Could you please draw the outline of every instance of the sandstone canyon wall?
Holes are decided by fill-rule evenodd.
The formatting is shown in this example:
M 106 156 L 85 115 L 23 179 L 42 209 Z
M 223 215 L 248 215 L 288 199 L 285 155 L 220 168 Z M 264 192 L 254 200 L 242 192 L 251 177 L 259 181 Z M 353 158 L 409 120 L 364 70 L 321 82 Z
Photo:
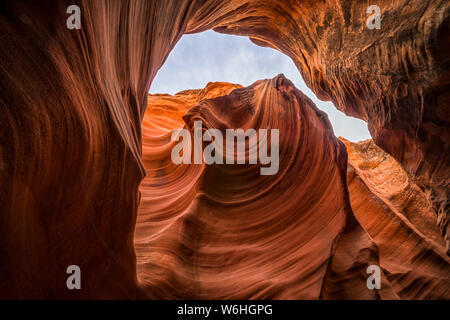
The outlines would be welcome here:
M 311 298 L 328 298 L 325 286 L 319 289 L 318 284 L 333 282 L 340 278 L 335 272 L 319 273 L 315 278 L 307 271 L 321 261 L 318 253 L 327 251 L 318 247 L 317 236 L 304 247 L 301 243 L 308 240 L 315 232 L 327 230 L 326 234 L 321 234 L 322 241 L 333 234 L 329 228 L 321 226 L 317 229 L 305 221 L 305 214 L 336 226 L 335 221 L 323 214 L 334 212 L 330 207 L 331 203 L 343 209 L 346 204 L 329 198 L 343 193 L 332 189 L 333 184 L 341 185 L 341 181 L 333 182 L 327 168 L 331 164 L 329 151 L 318 158 L 310 150 L 322 150 L 317 145 L 323 140 L 315 129 L 318 119 L 327 117 L 318 111 L 319 118 L 304 115 L 317 112 L 309 100 L 294 88 L 290 82 L 280 76 L 272 80 L 260 81 L 247 88 L 226 83 L 209 83 L 203 90 L 187 90 L 174 95 L 151 95 L 143 123 L 143 159 L 147 174 L 141 186 L 142 197 L 136 228 L 136 246 L 139 282 L 149 297 L 158 298 Z M 399 299 L 437 299 L 448 298 L 450 294 L 450 260 L 446 254 L 445 243 L 436 224 L 437 217 L 424 192 L 409 180 L 406 173 L 396 161 L 369 140 L 361 143 L 352 143 L 343 139 L 349 154 L 349 163 L 346 172 L 351 204 L 360 234 L 364 239 L 368 235 L 380 250 L 379 263 L 384 273 L 383 290 L 378 298 Z M 290 133 L 283 131 L 279 135 L 285 138 L 279 148 L 287 152 L 280 156 L 280 163 L 287 164 L 281 176 L 272 177 L 273 183 L 265 183 L 255 166 L 186 165 L 179 167 L 170 162 L 170 154 L 175 142 L 170 140 L 171 131 L 183 126 L 192 127 L 192 121 L 200 119 L 217 129 L 235 127 L 236 120 L 242 128 L 255 127 L 255 119 L 270 119 L 272 123 L 257 122 L 256 127 L 284 127 L 296 130 Z M 329 260 L 329 266 L 338 261 L 371 261 L 361 248 L 354 257 L 348 256 L 350 249 L 365 242 L 352 238 L 343 255 L 337 254 L 345 241 L 341 240 L 323 259 Z M 347 279 L 338 284 L 332 298 L 368 298 L 367 287 L 356 286 L 346 291 Z M 284 110 L 292 108 L 301 114 L 297 125 L 286 125 L 290 120 L 284 116 Z M 290 262 L 295 265 L 292 278 L 282 263 Z M 258 235 L 273 235 L 273 240 L 258 241 Z M 325 124 L 329 142 L 334 140 L 329 125 Z M 319 201 L 305 194 L 323 194 Z M 326 190 L 319 190 L 323 181 L 327 181 Z M 284 243 L 292 243 L 296 250 L 290 250 Z M 283 267 L 279 268 L 269 261 L 279 261 Z M 302 224 L 295 228 L 289 218 Z M 245 113 L 250 113 L 250 121 L 246 121 Z M 314 149 L 308 142 L 308 138 L 313 140 Z M 261 192 L 258 185 L 268 186 Z M 352 221 L 353 213 L 346 211 Z M 309 255 L 304 251 L 313 248 Z M 283 187 L 288 182 L 291 188 Z M 306 282 L 314 285 L 305 287 Z
M 393 158 L 384 152 L 370 140 L 358 143 L 354 143 L 344 140 L 349 154 L 349 162 L 347 174 L 348 186 L 352 208 L 358 221 L 368 233 L 378 246 L 380 255 L 380 264 L 389 282 L 400 299 L 438 299 L 447 298 L 450 293 L 450 260 L 446 253 L 445 242 L 441 236 L 436 222 L 437 218 L 432 207 L 423 191 L 408 179 L 407 174 Z
M 374 141 L 401 164 L 411 181 L 418 186 L 430 202 L 448 253 L 449 247 L 448 195 L 449 167 L 449 58 L 444 49 L 449 47 L 449 2 L 445 1 L 380 1 L 382 25 L 380 30 L 368 30 L 365 26 L 368 1 L 234 0 L 161 0 L 149 1 L 127 0 L 108 1 L 66 0 L 36 2 L 17 0 L 0 3 L 0 120 L 0 298 L 133 298 L 157 295 L 151 286 L 178 296 L 203 297 L 213 288 L 223 288 L 223 297 L 235 297 L 232 284 L 224 280 L 234 274 L 225 272 L 222 282 L 214 282 L 207 270 L 196 269 L 185 260 L 193 256 L 200 263 L 214 263 L 208 245 L 195 237 L 195 230 L 215 225 L 209 210 L 213 205 L 226 201 L 204 191 L 186 216 L 178 217 L 182 206 L 192 206 L 188 199 L 196 196 L 190 188 L 194 182 L 203 191 L 225 173 L 215 168 L 177 168 L 179 179 L 193 178 L 178 188 L 180 200 L 168 213 L 163 210 L 160 222 L 146 226 L 152 234 L 140 239 L 141 225 L 137 225 L 136 253 L 140 255 L 139 241 L 160 242 L 149 254 L 164 256 L 168 264 L 178 265 L 183 272 L 146 278 L 147 267 L 135 256 L 134 233 L 140 199 L 139 186 L 148 168 L 144 168 L 141 125 L 147 104 L 147 92 L 156 73 L 182 34 L 210 29 L 226 33 L 249 36 L 258 45 L 270 46 L 283 52 L 293 59 L 310 88 L 321 98 L 332 101 L 340 110 L 367 121 Z M 352 215 L 345 184 L 346 153 L 314 108 L 297 93 L 293 96 L 272 93 L 273 87 L 291 92 L 283 81 L 275 79 L 238 92 L 275 96 L 290 105 L 282 116 L 305 111 L 304 117 L 290 122 L 286 129 L 312 144 L 310 155 L 330 173 L 326 181 L 307 180 L 303 188 L 290 178 L 278 183 L 301 194 L 312 184 L 321 191 L 309 196 L 330 210 L 303 209 L 313 227 L 305 236 L 318 234 L 330 226 L 330 233 L 312 242 L 320 256 L 306 261 L 299 256 L 285 265 L 290 285 L 267 281 L 257 288 L 258 274 L 248 278 L 246 297 L 329 297 L 352 298 L 361 292 L 358 288 L 364 265 L 378 260 L 376 246 Z M 239 253 L 226 248 L 227 241 L 235 241 L 240 227 L 228 217 L 230 231 L 215 239 L 199 233 L 219 247 L 240 276 L 249 272 Z M 66 287 L 66 267 L 74 263 L 83 269 L 83 291 L 68 291 Z M 239 244 L 254 253 L 254 260 L 246 261 L 258 270 L 258 262 L 265 261 L 258 249 L 265 241 L 254 234 Z M 82 11 L 82 30 L 70 30 L 65 27 L 67 6 L 77 4 Z M 202 112 L 211 112 L 212 121 L 221 122 L 215 114 L 223 102 L 209 102 L 189 112 L 187 118 L 203 117 Z M 187 239 L 173 238 L 163 239 L 160 228 L 186 228 Z M 302 152 L 302 144 L 286 144 L 298 152 L 303 164 L 317 170 Z M 310 281 L 288 272 L 294 265 L 311 273 Z M 427 290 L 422 294 L 397 289 L 400 297 L 434 297 Z M 386 261 L 387 280 L 404 285 L 393 272 L 392 263 Z M 259 109 L 257 102 L 251 110 L 273 118 L 262 121 L 279 121 L 270 110 Z M 291 212 L 271 228 L 286 226 L 297 216 Z M 233 200 L 233 181 L 218 188 Z M 386 292 L 369 292 L 367 297 L 391 296 L 392 290 L 386 284 Z M 142 194 L 144 208 L 147 200 L 157 201 L 162 191 L 153 195 Z M 171 292 L 171 286 L 182 281 L 187 283 L 184 289 Z M 270 270 L 277 275 L 285 260 L 281 259 Z M 248 228 L 265 229 L 248 218 Z M 300 245 L 309 238 L 298 238 L 296 244 L 305 250 L 313 250 Z M 330 225 L 318 217 L 333 218 L 337 224 Z M 318 134 L 316 138 L 304 131 L 305 125 Z M 149 144 L 150 153 L 157 157 L 160 151 Z M 293 223 L 290 228 L 301 230 L 306 226 Z M 336 199 L 331 200 L 327 188 L 334 190 Z M 430 245 L 439 242 L 432 231 Z M 234 199 L 242 206 L 250 205 L 243 199 Z M 297 175 L 305 168 L 291 167 Z M 313 280 L 324 279 L 320 289 Z M 163 147 L 163 141 L 154 141 L 155 147 Z M 197 245 L 193 248 L 184 246 L 191 241 Z M 380 258 L 383 265 L 383 248 L 380 244 Z M 178 251 L 166 253 L 174 244 Z M 437 265 L 446 258 L 438 254 Z M 165 226 L 166 219 L 177 221 Z M 431 285 L 438 286 L 437 275 Z M 150 206 L 141 212 L 153 212 Z M 335 246 L 331 241 L 339 234 Z M 141 293 L 137 281 L 144 285 Z M 430 227 L 424 222 L 422 231 Z M 287 246 L 284 253 L 295 248 Z M 312 142 L 322 136 L 320 143 Z

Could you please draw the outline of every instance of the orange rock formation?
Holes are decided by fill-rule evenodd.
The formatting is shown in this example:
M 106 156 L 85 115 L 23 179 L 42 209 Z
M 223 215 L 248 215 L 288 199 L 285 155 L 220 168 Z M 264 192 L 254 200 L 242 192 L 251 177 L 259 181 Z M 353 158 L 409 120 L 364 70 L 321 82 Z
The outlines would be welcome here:
M 446 253 L 445 243 L 441 236 L 436 223 L 437 218 L 426 196 L 419 187 L 410 182 L 406 173 L 396 161 L 374 144 L 372 140 L 368 140 L 358 143 L 354 143 L 344 140 L 349 154 L 349 161 L 347 179 L 352 209 L 357 219 L 378 246 L 380 257 L 380 263 L 392 287 L 400 299 L 448 299 L 450 295 L 450 260 Z
M 327 116 L 316 108 L 313 103 L 281 75 L 271 80 L 259 81 L 249 87 L 233 90 L 227 95 L 222 95 L 237 86 L 227 85 L 221 90 L 217 90 L 218 84 L 210 84 L 203 90 L 185 91 L 174 96 L 151 95 L 143 126 L 143 160 L 148 173 L 141 187 L 141 203 L 136 226 L 136 248 L 139 280 L 147 295 L 153 298 L 222 299 L 276 298 L 281 299 L 358 298 L 379 298 L 378 292 L 367 290 L 365 270 L 369 264 L 378 264 L 376 247 L 354 218 L 346 191 L 346 154 L 344 145 L 334 137 Z M 280 128 L 280 168 L 276 176 L 260 176 L 259 165 L 173 165 L 170 156 L 173 145 L 168 129 L 180 128 L 180 121 L 167 122 L 167 115 L 177 117 L 192 105 L 192 101 L 199 103 L 184 116 L 187 128 L 192 129 L 194 120 L 201 120 L 206 128 L 217 128 L 224 131 L 228 128 Z
M 317 286 L 322 283 L 333 283 L 340 277 L 331 271 L 321 272 L 317 265 L 325 265 L 315 251 L 328 252 L 322 259 L 329 260 L 329 267 L 336 261 L 349 263 L 355 259 L 373 263 L 377 258 L 358 253 L 358 258 L 348 256 L 348 246 L 344 257 L 337 255 L 344 240 L 330 250 L 315 246 L 306 248 L 279 251 L 283 244 L 263 238 L 263 234 L 271 234 L 273 239 L 292 244 L 293 248 L 303 247 L 301 243 L 312 243 L 309 239 L 326 238 L 333 234 L 329 227 L 320 226 L 316 231 L 306 222 L 293 228 L 292 221 L 303 221 L 305 216 L 335 225 L 335 221 L 322 214 L 335 212 L 319 203 L 330 203 L 329 196 L 342 195 L 342 191 L 331 191 L 332 179 L 327 179 L 326 192 L 311 187 L 303 192 L 324 195 L 317 204 L 312 197 L 302 194 L 303 185 L 315 186 L 330 174 L 320 166 L 333 163 L 327 151 L 320 158 L 313 157 L 306 151 L 311 148 L 305 140 L 305 132 L 311 132 L 309 122 L 314 123 L 324 116 L 287 80 L 281 76 L 274 79 L 258 82 L 248 88 L 232 91 L 242 86 L 225 83 L 210 83 L 202 90 L 187 90 L 174 95 L 151 95 L 143 124 L 143 157 L 147 175 L 141 186 L 142 199 L 137 221 L 136 240 L 139 282 L 147 295 L 153 298 L 218 298 L 222 299 L 271 298 L 291 299 L 300 298 L 371 298 L 362 277 L 356 277 L 360 283 L 346 292 L 348 277 L 336 284 L 336 292 L 329 293 L 326 286 Z M 378 298 L 401 299 L 441 299 L 450 297 L 450 259 L 446 256 L 445 243 L 440 234 L 433 209 L 422 190 L 410 182 L 405 172 L 398 163 L 370 140 L 355 144 L 344 139 L 349 155 L 347 174 L 351 205 L 361 237 L 370 245 L 371 237 L 380 251 L 380 264 L 385 276 L 383 284 L 386 288 Z M 194 119 L 204 121 L 214 128 L 234 128 L 236 123 L 245 128 L 254 125 L 254 119 L 271 119 L 270 123 L 258 122 L 258 127 L 286 127 L 290 117 L 283 114 L 292 107 L 300 113 L 299 131 L 280 133 L 286 138 L 279 148 L 287 151 L 279 162 L 287 164 L 281 177 L 261 177 L 256 166 L 177 166 L 170 161 L 171 146 L 170 133 L 186 124 L 182 120 L 184 113 L 187 127 L 191 127 Z M 325 119 L 326 140 L 334 140 Z M 319 114 L 314 121 L 304 115 L 308 111 Z M 245 121 L 241 105 L 247 106 L 249 120 Z M 313 129 L 313 140 L 316 145 L 322 140 Z M 299 276 L 311 268 L 320 276 L 312 277 L 313 271 L 307 272 L 307 278 Z M 318 171 L 305 167 L 305 163 L 315 163 Z M 331 200 L 345 212 L 345 203 Z M 286 264 L 292 265 L 292 275 L 284 268 Z M 278 261 L 281 266 L 277 269 L 270 261 Z M 297 201 L 291 201 L 292 194 L 298 195 Z M 231 122 L 226 121 L 226 113 L 230 113 Z M 314 233 L 326 229 L 327 235 Z M 345 159 L 342 149 L 338 158 Z M 263 192 L 257 186 L 268 186 Z M 350 211 L 347 218 L 352 221 L 353 215 Z M 271 117 L 264 113 L 273 111 Z M 342 185 L 338 178 L 335 184 Z M 366 232 L 361 232 L 359 223 Z M 307 231 L 300 228 L 308 225 Z M 261 234 L 261 243 L 256 242 Z M 272 105 L 280 109 L 271 110 Z

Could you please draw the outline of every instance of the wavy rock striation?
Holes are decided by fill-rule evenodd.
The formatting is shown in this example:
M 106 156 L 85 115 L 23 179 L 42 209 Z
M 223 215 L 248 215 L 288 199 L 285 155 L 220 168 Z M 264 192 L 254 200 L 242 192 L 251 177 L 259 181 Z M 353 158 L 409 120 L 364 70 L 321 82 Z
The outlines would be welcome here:
M 418 1 L 402 0 L 377 2 L 381 12 L 381 29 L 370 30 L 366 27 L 368 2 L 364 1 L 235 1 L 215 7 L 213 14 L 210 6 L 194 15 L 195 19 L 189 22 L 187 32 L 194 32 L 212 28 L 219 32 L 249 36 L 256 44 L 277 49 L 291 57 L 308 85 L 319 98 L 332 101 L 337 108 L 349 115 L 365 120 L 375 143 L 395 158 L 402 165 L 412 181 L 422 189 L 433 204 L 438 224 L 450 255 L 450 142 L 450 58 L 442 48 L 450 47 L 450 3 L 444 0 L 432 1 Z
M 0 2 L 0 109 L 0 297 L 17 298 L 133 298 L 138 296 L 133 236 L 139 201 L 139 185 L 145 173 L 141 157 L 141 122 L 144 116 L 150 84 L 171 50 L 183 34 L 212 29 L 220 32 L 249 36 L 255 43 L 280 50 L 292 58 L 310 87 L 321 98 L 333 101 L 340 110 L 367 121 L 375 143 L 394 157 L 403 167 L 411 180 L 421 188 L 432 203 L 440 231 L 449 248 L 449 112 L 450 58 L 442 48 L 449 47 L 449 2 L 444 0 L 416 0 L 378 1 L 382 13 L 381 30 L 368 30 L 365 25 L 368 1 L 232 0 L 139 1 L 135 0 L 57 0 L 35 3 L 25 0 Z M 66 267 L 74 263 L 83 269 L 83 291 L 71 291 L 66 288 Z M 70 30 L 65 27 L 67 6 L 79 5 L 82 11 L 82 30 Z M 322 293 L 331 292 L 333 273 L 322 289 Z M 188 276 L 193 282 L 193 296 L 205 291 L 195 289 L 195 277 Z M 333 142 L 323 141 L 321 148 Z
M 368 140 L 358 143 L 354 143 L 344 140 L 349 154 L 349 161 L 347 177 L 351 203 L 356 218 L 378 246 L 380 257 L 380 263 L 392 287 L 398 296 L 403 299 L 448 299 L 450 295 L 450 259 L 446 254 L 445 243 L 436 224 L 436 218 L 434 211 L 427 198 L 420 188 L 410 182 L 406 173 L 396 161 L 374 144 L 372 140 Z
M 144 119 L 143 134 L 143 160 L 148 173 L 141 187 L 142 198 L 136 228 L 136 246 L 139 280 L 145 291 L 151 298 L 218 299 L 251 299 L 260 298 L 296 299 L 339 298 L 378 298 L 380 293 L 367 289 L 365 271 L 368 265 L 377 263 L 377 250 L 370 238 L 355 220 L 349 204 L 346 188 L 346 154 L 344 145 L 334 137 L 327 116 L 316 108 L 311 101 L 281 75 L 271 80 L 259 81 L 247 88 L 235 89 L 228 94 L 212 99 L 211 84 L 201 91 L 185 91 L 174 96 L 152 96 Z M 171 141 L 165 118 L 158 122 L 159 117 L 170 113 L 175 117 L 193 101 L 200 101 L 184 115 L 185 126 L 193 133 L 193 121 L 202 121 L 204 129 L 217 128 L 225 134 L 225 128 L 257 129 L 280 128 L 279 174 L 269 176 L 260 176 L 260 165 L 219 165 L 174 165 L 171 160 L 171 152 L 175 142 Z M 179 123 L 173 121 L 171 130 L 178 129 Z M 237 87 L 228 85 L 226 89 Z

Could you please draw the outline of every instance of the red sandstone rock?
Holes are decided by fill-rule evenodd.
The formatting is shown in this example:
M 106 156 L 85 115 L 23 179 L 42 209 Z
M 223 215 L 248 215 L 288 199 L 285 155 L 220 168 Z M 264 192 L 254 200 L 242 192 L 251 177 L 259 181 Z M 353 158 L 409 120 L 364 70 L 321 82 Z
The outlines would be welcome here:
M 343 139 L 347 147 L 349 158 L 347 178 L 352 208 L 358 221 L 376 243 L 379 249 L 381 266 L 396 294 L 403 299 L 448 299 L 450 295 L 450 259 L 446 254 L 445 243 L 436 224 L 436 217 L 432 208 L 424 193 L 415 185 L 409 181 L 406 173 L 396 161 L 374 144 L 372 140 L 368 140 L 358 143 L 353 143 Z
M 399 161 L 409 176 L 425 193 L 433 205 L 440 230 L 450 255 L 450 125 L 450 57 L 444 48 L 450 47 L 450 4 L 447 0 L 427 1 L 396 0 L 377 3 L 381 12 L 381 29 L 369 30 L 366 25 L 368 1 L 295 1 L 235 0 L 215 6 L 205 5 L 196 10 L 187 27 L 187 32 L 196 32 L 211 28 L 218 32 L 249 36 L 256 44 L 275 48 L 291 57 L 297 66 L 306 83 L 319 98 L 332 101 L 337 108 L 349 115 L 365 120 L 375 143 Z
M 147 103 L 147 91 L 158 70 L 183 33 L 214 29 L 220 32 L 250 36 L 255 43 L 273 47 L 289 55 L 295 62 L 310 88 L 322 98 L 332 100 L 340 110 L 366 120 L 375 142 L 401 163 L 411 180 L 418 185 L 432 202 L 438 225 L 449 249 L 449 116 L 449 56 L 445 50 L 449 45 L 448 29 L 450 4 L 444 0 L 413 1 L 402 0 L 379 3 L 382 13 L 381 30 L 368 30 L 365 26 L 367 1 L 302 1 L 268 0 L 104 1 L 81 0 L 33 2 L 18 0 L 0 4 L 0 137 L 0 298 L 133 298 L 138 296 L 133 234 L 139 202 L 138 188 L 145 172 L 141 157 L 141 124 Z M 65 285 L 67 265 L 79 264 L 83 271 L 83 291 L 68 291 Z M 65 29 L 66 8 L 77 3 L 82 9 L 82 30 Z M 360 247 L 343 240 L 336 252 L 340 257 L 343 247 L 356 256 Z M 325 295 L 339 287 L 328 276 L 321 294 Z M 199 293 L 193 285 L 192 292 Z
M 367 289 L 365 271 L 368 265 L 377 263 L 377 248 L 353 217 L 346 190 L 346 155 L 344 146 L 334 136 L 326 115 L 315 107 L 311 101 L 281 75 L 271 80 L 259 81 L 249 87 L 237 89 L 226 95 L 210 100 L 201 100 L 202 96 L 212 97 L 207 87 L 202 91 L 185 91 L 188 95 L 165 96 L 151 96 L 149 110 L 144 118 L 143 134 L 143 160 L 148 173 L 141 187 L 141 202 L 136 228 L 136 247 L 139 283 L 150 298 L 219 299 L 307 299 L 330 298 L 368 299 L 380 297 L 378 293 Z M 277 175 L 261 177 L 258 165 L 176 165 L 171 162 L 171 150 L 175 143 L 171 142 L 166 120 L 157 121 L 161 115 L 178 115 L 177 110 L 185 110 L 192 100 L 199 101 L 184 117 L 187 128 L 191 129 L 195 120 L 203 121 L 205 128 L 217 128 L 223 131 L 228 128 L 280 128 L 280 167 Z M 173 121 L 171 129 L 179 129 L 179 124 Z M 380 294 L 385 297 L 391 297 L 387 289 Z

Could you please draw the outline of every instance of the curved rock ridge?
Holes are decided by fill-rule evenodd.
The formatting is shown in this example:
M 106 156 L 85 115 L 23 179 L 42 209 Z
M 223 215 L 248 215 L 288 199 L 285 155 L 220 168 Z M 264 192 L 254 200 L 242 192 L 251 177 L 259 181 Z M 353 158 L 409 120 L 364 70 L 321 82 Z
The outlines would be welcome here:
M 410 182 L 406 173 L 394 159 L 375 145 L 371 139 L 356 144 L 341 138 L 346 145 L 349 157 L 347 178 L 352 208 L 358 221 L 379 247 L 380 263 L 393 289 L 401 299 L 450 299 L 450 260 L 446 253 L 445 243 L 440 234 L 433 208 L 420 188 Z
M 184 122 L 182 118 L 188 110 L 203 100 L 225 95 L 237 88 L 242 88 L 241 85 L 224 82 L 210 82 L 202 89 L 198 89 L 184 90 L 173 95 L 165 94 L 151 94 L 148 98 L 148 104 L 143 121 L 143 129 L 148 131 L 150 129 L 159 132 L 171 131 L 175 128 L 181 127 Z M 144 132 L 142 136 L 147 136 Z
M 380 293 L 367 289 L 365 269 L 371 264 L 377 264 L 377 248 L 354 218 L 350 207 L 345 183 L 346 161 L 345 146 L 334 137 L 327 116 L 321 111 L 287 79 L 281 75 L 269 80 L 259 81 L 246 88 L 235 89 L 227 95 L 200 101 L 184 115 L 185 126 L 193 133 L 193 121 L 202 121 L 204 129 L 215 128 L 225 133 L 225 129 L 279 128 L 279 172 L 272 176 L 261 176 L 258 164 L 175 165 L 170 160 L 173 145 L 167 127 L 160 129 L 160 135 L 147 134 L 145 123 L 151 123 L 154 129 L 157 115 L 170 113 L 177 116 L 175 109 L 184 110 L 187 105 L 179 105 L 181 96 L 152 96 L 144 121 L 143 157 L 147 175 L 141 186 L 141 204 L 138 214 L 135 237 L 139 283 L 150 298 L 219 299 L 257 299 L 380 298 Z M 191 107 L 192 91 L 185 91 L 190 93 L 186 102 Z M 382 296 L 390 293 L 381 290 Z M 176 130 L 178 123 L 171 123 Z

